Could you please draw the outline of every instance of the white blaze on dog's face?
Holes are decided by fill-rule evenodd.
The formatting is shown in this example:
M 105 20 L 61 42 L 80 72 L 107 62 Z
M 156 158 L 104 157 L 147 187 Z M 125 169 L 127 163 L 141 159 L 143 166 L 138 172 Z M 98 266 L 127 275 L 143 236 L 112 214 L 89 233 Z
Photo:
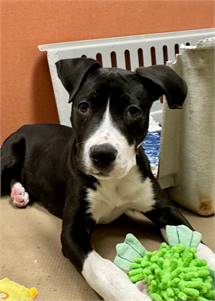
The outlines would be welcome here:
M 113 122 L 110 111 L 110 102 L 108 101 L 106 109 L 100 123 L 92 134 L 86 141 L 84 145 L 83 156 L 83 160 L 85 169 L 87 173 L 92 175 L 99 179 L 111 178 L 112 177 L 120 178 L 125 176 L 136 163 L 135 144 L 129 144 L 125 136 L 124 136 Z M 91 157 L 91 151 L 93 147 L 98 146 L 98 147 L 104 145 L 109 145 L 109 148 L 115 153 L 113 161 L 107 167 L 103 168 L 105 169 L 97 167 Z

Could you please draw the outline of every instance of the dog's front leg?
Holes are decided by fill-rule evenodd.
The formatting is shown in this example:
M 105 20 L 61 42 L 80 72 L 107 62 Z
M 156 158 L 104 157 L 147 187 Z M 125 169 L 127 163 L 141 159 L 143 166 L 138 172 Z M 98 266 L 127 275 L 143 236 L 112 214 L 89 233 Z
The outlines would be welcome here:
M 70 260 L 81 273 L 91 287 L 106 301 L 150 301 L 150 299 L 145 292 L 140 292 L 136 286 L 132 284 L 127 275 L 117 267 L 110 261 L 101 257 L 97 252 L 92 249 L 91 242 L 91 236 L 94 226 L 93 220 L 88 216 L 86 216 L 86 212 L 76 212 L 75 214 L 69 209 L 64 210 L 63 224 L 62 237 L 61 236 L 64 255 L 70 259 Z
M 170 204 L 170 202 L 164 199 L 163 199 L 155 201 L 157 202 L 157 203 L 153 209 L 149 211 L 144 213 L 144 215 L 148 218 L 156 225 L 160 228 L 161 232 L 165 239 L 165 229 L 167 225 L 176 225 L 174 226 L 181 225 L 185 225 L 191 229 L 193 230 L 193 228 L 186 218 L 181 214 L 177 208 Z

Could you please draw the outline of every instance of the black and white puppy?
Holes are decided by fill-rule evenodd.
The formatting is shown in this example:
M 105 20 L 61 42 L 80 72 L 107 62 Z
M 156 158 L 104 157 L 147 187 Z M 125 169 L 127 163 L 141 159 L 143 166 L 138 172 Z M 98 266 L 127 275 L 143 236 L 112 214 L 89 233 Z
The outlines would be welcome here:
M 69 101 L 73 102 L 71 117 L 72 128 L 59 125 L 26 125 L 10 136 L 4 143 L 1 150 L 1 168 L 2 194 L 9 193 L 12 188 L 11 196 L 15 205 L 21 207 L 26 206 L 28 201 L 39 201 L 54 214 L 62 217 L 63 223 L 61 236 L 63 253 L 79 270 L 92 288 L 107 301 L 118 301 L 127 300 L 131 301 L 151 300 L 146 294 L 141 293 L 113 263 L 103 258 L 93 250 L 91 243 L 91 236 L 96 224 L 110 222 L 123 214 L 134 214 L 145 215 L 163 231 L 167 224 L 177 225 L 185 224 L 191 227 L 184 217 L 171 205 L 153 175 L 147 158 L 143 149 L 139 146 L 147 132 L 149 120 L 149 113 L 152 103 L 165 93 L 170 108 L 180 108 L 184 101 L 187 91 L 186 83 L 170 68 L 162 65 L 140 68 L 133 72 L 115 68 L 102 68 L 99 63 L 91 59 L 63 59 L 56 63 L 58 75 L 69 94 Z

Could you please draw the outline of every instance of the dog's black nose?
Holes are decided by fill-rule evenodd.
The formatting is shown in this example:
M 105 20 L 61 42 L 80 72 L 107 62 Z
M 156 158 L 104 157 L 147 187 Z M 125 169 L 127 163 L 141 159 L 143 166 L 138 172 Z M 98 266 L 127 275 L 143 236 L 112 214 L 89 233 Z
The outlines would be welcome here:
M 117 154 L 117 150 L 110 144 L 106 143 L 107 144 L 95 145 L 90 148 L 90 157 L 92 161 L 95 166 L 101 169 L 108 168 L 113 162 L 116 158 Z

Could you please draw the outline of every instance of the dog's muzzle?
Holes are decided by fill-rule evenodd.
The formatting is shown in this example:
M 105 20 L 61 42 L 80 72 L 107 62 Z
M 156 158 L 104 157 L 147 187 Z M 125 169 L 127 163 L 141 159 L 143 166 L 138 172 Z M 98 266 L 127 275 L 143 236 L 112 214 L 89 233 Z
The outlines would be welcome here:
M 113 168 L 113 164 L 116 159 L 118 151 L 110 144 L 108 143 L 104 143 L 106 144 L 93 145 L 90 149 L 90 153 L 89 153 L 91 161 L 94 167 L 99 171 L 109 171 Z

